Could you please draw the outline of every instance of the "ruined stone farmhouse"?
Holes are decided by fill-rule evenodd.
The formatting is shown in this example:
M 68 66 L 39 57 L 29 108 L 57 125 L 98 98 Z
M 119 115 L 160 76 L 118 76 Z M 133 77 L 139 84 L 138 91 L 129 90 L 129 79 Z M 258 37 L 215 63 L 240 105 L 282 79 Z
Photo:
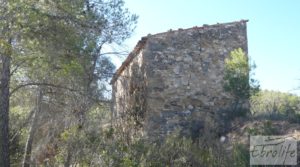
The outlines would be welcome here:
M 193 132 L 203 128 L 202 121 L 207 114 L 214 114 L 220 112 L 232 104 L 233 100 L 231 96 L 223 90 L 224 61 L 233 49 L 242 48 L 247 54 L 247 42 L 246 19 L 241 21 L 197 27 L 186 29 L 170 30 L 166 32 L 144 37 L 139 41 L 134 49 L 128 56 L 121 66 L 116 72 L 111 82 L 113 89 L 113 96 L 112 94 L 113 106 L 112 119 L 114 124 L 125 130 L 132 131 L 132 127 L 127 126 L 129 121 L 136 127 L 141 127 L 141 132 L 147 136 L 161 136 L 169 133 L 177 129 L 186 129 Z

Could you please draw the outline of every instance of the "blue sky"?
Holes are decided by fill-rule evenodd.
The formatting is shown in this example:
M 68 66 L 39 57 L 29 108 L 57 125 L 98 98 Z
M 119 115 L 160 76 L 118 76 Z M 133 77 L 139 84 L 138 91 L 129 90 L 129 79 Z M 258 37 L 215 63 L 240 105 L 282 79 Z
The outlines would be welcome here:
M 293 90 L 300 86 L 300 1 L 296 0 L 204 0 L 125 0 L 125 6 L 133 13 L 139 15 L 137 27 L 132 37 L 125 42 L 130 51 L 142 36 L 149 34 L 153 34 L 166 31 L 170 29 L 187 28 L 195 26 L 201 26 L 204 24 L 211 24 L 238 21 L 242 19 L 250 19 L 247 25 L 248 29 L 248 39 L 249 55 L 255 62 L 257 66 L 255 78 L 257 78 L 260 82 L 262 89 L 276 90 L 300 94 L 300 91 Z M 112 59 L 118 66 L 122 60 L 122 57 L 120 60 Z

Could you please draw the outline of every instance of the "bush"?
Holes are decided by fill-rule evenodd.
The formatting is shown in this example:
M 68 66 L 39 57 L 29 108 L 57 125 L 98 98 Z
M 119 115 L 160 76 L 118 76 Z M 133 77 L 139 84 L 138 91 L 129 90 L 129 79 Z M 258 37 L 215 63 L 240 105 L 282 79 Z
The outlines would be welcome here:
M 266 91 L 261 91 L 255 95 L 250 97 L 250 101 L 251 111 L 252 115 L 256 117 L 261 118 L 272 120 L 286 120 L 291 122 L 300 123 L 300 97 L 292 94 L 280 92 L 273 91 L 269 91 L 265 90 Z
M 162 141 L 153 141 L 140 139 L 126 145 L 121 139 L 118 140 L 114 139 L 114 145 L 108 145 L 104 148 L 103 153 L 100 157 L 104 158 L 109 161 L 101 166 L 111 166 L 134 167 L 171 167 L 184 167 L 188 166 L 197 167 L 216 167 L 249 166 L 249 157 L 247 147 L 240 144 L 234 146 L 231 152 L 225 149 L 224 145 L 220 142 L 218 138 L 208 138 L 208 134 L 201 137 L 196 141 L 190 138 L 179 135 L 179 130 L 169 135 Z
M 264 124 L 262 126 L 258 126 L 251 128 L 246 128 L 247 133 L 250 135 L 278 135 L 279 133 L 277 128 L 276 130 L 275 126 L 274 128 L 271 121 L 269 120 L 266 121 L 262 123 Z

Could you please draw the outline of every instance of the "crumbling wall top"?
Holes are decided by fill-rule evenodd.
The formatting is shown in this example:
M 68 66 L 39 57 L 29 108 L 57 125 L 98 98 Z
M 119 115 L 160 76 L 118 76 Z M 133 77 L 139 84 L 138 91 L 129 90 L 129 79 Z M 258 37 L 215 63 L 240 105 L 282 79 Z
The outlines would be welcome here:
M 113 84 L 127 67 L 131 62 L 135 56 L 139 54 L 139 53 L 144 47 L 147 42 L 148 38 L 153 37 L 155 37 L 165 35 L 170 32 L 181 31 L 186 31 L 194 29 L 202 30 L 216 28 L 221 28 L 232 25 L 240 24 L 244 24 L 248 22 L 248 20 L 242 20 L 233 22 L 225 23 L 219 23 L 211 25 L 204 24 L 204 25 L 200 27 L 196 26 L 191 28 L 186 29 L 182 29 L 180 28 L 177 30 L 170 30 L 166 32 L 158 33 L 153 35 L 149 35 L 145 37 L 142 37 L 135 47 L 132 52 L 131 51 L 125 60 L 115 73 L 110 83 L 111 84 Z

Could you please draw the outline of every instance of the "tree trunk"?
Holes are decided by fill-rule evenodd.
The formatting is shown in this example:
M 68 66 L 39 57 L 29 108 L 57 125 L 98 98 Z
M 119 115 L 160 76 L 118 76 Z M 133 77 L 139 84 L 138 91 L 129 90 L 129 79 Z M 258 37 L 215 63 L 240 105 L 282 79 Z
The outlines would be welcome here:
M 36 130 L 37 130 L 39 113 L 41 112 L 42 106 L 43 93 L 41 89 L 42 88 L 39 88 L 39 92 L 37 97 L 36 108 L 33 113 L 32 118 L 31 125 L 29 131 L 29 136 L 28 136 L 26 144 L 24 153 L 24 157 L 22 165 L 22 167 L 30 167 L 31 162 L 31 158 L 32 146 L 33 140 Z
M 0 153 L 0 166 L 3 167 L 9 167 L 10 165 L 9 152 L 9 94 L 10 74 L 11 59 L 10 55 L 6 54 L 2 54 L 1 57 L 2 62 L 1 83 L 0 105 Z M 0 51 L 3 52 L 3 50 Z
M 0 80 L 0 135 L 0 167 L 10 167 L 9 141 L 9 106 L 10 100 L 9 102 L 10 90 L 10 79 L 11 73 L 10 75 L 11 59 L 11 41 L 12 41 L 9 34 L 10 32 L 10 22 L 7 14 L 8 6 L 8 0 L 2 0 L 1 3 L 1 14 L 3 18 L 3 15 L 6 21 L 1 29 L 0 35 L 1 43 L 0 56 L 2 62 L 2 66 Z

